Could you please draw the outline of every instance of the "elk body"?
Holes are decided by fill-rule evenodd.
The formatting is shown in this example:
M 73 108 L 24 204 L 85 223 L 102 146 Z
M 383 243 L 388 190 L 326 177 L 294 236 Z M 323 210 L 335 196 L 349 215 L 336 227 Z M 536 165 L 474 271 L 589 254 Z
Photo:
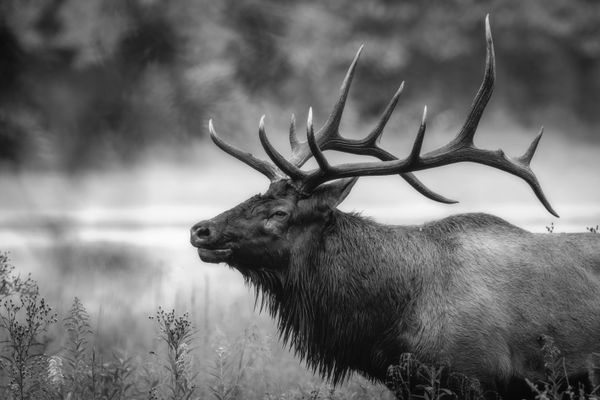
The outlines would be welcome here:
M 473 145 L 473 136 L 495 81 L 494 53 L 489 24 L 486 18 L 487 58 L 484 78 L 464 126 L 455 139 L 441 148 L 421 155 L 425 126 L 425 114 L 409 156 L 401 161 L 378 146 L 380 135 L 397 101 L 402 85 L 394 96 L 375 129 L 362 141 L 340 137 L 338 128 L 359 53 L 353 61 L 342 86 L 340 97 L 325 125 L 315 134 L 309 110 L 307 142 L 297 141 L 293 119 L 289 134 L 293 152 L 290 160 L 278 153 L 267 139 L 262 118 L 259 127 L 260 140 L 273 163 L 260 160 L 220 140 L 209 121 L 210 136 L 220 148 L 269 177 L 271 184 L 266 193 L 253 197 L 210 220 L 199 222 L 192 228 L 191 241 L 204 262 L 224 262 L 238 270 L 263 298 L 265 308 L 276 318 L 282 337 L 315 371 L 337 383 L 353 371 L 385 383 L 388 367 L 397 363 L 402 353 L 412 353 L 423 362 L 448 362 L 453 370 L 479 379 L 486 387 L 505 392 L 509 383 L 526 377 L 532 380 L 544 378 L 544 362 L 540 347 L 540 335 L 551 336 L 565 358 L 567 371 L 585 375 L 592 352 L 600 352 L 600 234 L 533 234 L 486 213 L 458 215 L 419 226 L 388 226 L 353 213 L 344 213 L 335 207 L 344 200 L 359 176 L 399 174 L 423 195 L 441 202 L 453 202 L 427 189 L 411 172 L 468 160 L 501 169 L 525 180 L 548 211 L 556 216 L 529 165 L 542 133 L 538 135 L 523 156 L 511 159 L 502 152 L 479 149 Z M 374 156 L 382 161 L 331 165 L 323 154 L 324 149 Z M 300 167 L 313 156 L 319 167 L 307 172 Z

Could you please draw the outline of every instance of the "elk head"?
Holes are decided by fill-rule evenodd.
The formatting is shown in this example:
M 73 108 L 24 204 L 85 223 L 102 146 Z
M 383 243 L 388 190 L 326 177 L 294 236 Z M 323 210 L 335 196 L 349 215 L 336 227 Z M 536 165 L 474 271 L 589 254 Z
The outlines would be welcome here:
M 211 263 L 225 262 L 247 273 L 258 269 L 275 271 L 286 266 L 292 247 L 312 233 L 317 233 L 325 229 L 330 215 L 350 191 L 359 176 L 398 174 L 420 193 L 433 200 L 445 203 L 455 202 L 431 191 L 414 176 L 413 172 L 459 162 L 475 162 L 499 169 L 519 177 L 528 183 L 539 200 L 551 214 L 558 216 L 547 200 L 529 165 L 542 134 L 541 130 L 522 157 L 509 158 L 502 150 L 487 150 L 474 147 L 473 138 L 485 107 L 492 93 L 495 77 L 494 51 L 488 17 L 486 19 L 486 36 L 487 46 L 484 78 L 464 124 L 456 137 L 445 145 L 425 154 L 420 154 L 426 128 L 426 108 L 411 151 L 406 158 L 400 159 L 378 146 L 384 128 L 396 105 L 403 88 L 403 82 L 392 98 L 374 129 L 363 139 L 346 139 L 339 134 L 339 127 L 345 103 L 362 47 L 358 51 L 349 68 L 340 90 L 340 95 L 326 123 L 314 133 L 311 108 L 308 114 L 306 142 L 300 142 L 296 136 L 294 116 L 291 121 L 289 138 L 292 150 L 292 157 L 288 160 L 276 150 L 267 138 L 263 115 L 259 124 L 259 135 L 261 143 L 272 163 L 261 160 L 226 143 L 217 135 L 211 119 L 209 123 L 210 137 L 219 148 L 268 177 L 272 183 L 266 193 L 255 196 L 210 220 L 199 222 L 191 229 L 191 244 L 197 248 L 201 259 Z M 362 155 L 374 156 L 382 161 L 331 165 L 323 153 L 327 149 Z M 319 168 L 307 171 L 300 168 L 311 157 L 315 158 Z

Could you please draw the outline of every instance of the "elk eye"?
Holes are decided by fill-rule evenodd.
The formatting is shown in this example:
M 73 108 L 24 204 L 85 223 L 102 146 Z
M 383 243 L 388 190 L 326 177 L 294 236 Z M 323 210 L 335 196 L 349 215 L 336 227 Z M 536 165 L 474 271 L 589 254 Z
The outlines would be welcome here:
M 271 215 L 270 218 L 273 218 L 282 219 L 288 216 L 288 214 L 284 211 L 280 210 L 276 210 L 278 211 L 274 211 Z

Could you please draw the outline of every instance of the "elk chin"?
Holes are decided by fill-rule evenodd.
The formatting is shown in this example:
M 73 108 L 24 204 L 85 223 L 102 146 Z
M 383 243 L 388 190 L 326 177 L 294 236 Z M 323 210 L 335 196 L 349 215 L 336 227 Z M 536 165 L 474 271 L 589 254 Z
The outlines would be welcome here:
M 232 249 L 225 248 L 223 249 L 212 249 L 198 248 L 198 252 L 199 256 L 202 261 L 210 263 L 214 263 L 227 262 L 232 254 Z

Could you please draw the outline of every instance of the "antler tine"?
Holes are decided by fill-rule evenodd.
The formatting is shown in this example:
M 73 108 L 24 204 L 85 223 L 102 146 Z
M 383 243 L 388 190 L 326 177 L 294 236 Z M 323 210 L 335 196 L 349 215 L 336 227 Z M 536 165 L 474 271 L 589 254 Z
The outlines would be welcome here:
M 275 167 L 268 162 L 258 159 L 251 154 L 243 151 L 223 141 L 217 134 L 213 126 L 212 119 L 210 119 L 208 125 L 210 136 L 214 143 L 222 150 L 256 170 L 267 176 L 272 182 L 284 178 Z
M 313 128 L 312 113 L 312 106 L 309 110 L 307 121 L 307 141 L 310 148 L 312 154 L 317 162 L 319 169 L 322 174 L 326 174 L 330 167 L 329 163 L 324 156 L 316 140 Z
M 510 165 L 514 171 L 502 168 L 501 169 L 518 176 L 524 180 L 529 184 L 537 198 L 552 215 L 559 217 L 559 216 L 550 204 L 545 195 L 537 178 L 530 167 L 531 160 L 537 148 L 539 142 L 543 134 L 543 126 L 539 132 L 523 155 L 520 157 L 516 158 L 514 162 L 509 160 L 505 155 L 504 158 L 508 160 Z
M 371 132 L 363 141 L 372 145 L 376 147 L 379 143 L 385 127 L 395 108 L 398 102 L 400 95 L 403 91 L 405 82 L 403 80 L 391 100 L 388 104 L 383 114 L 379 120 L 375 128 Z
M 535 152 L 537 148 L 539 142 L 543 134 L 544 129 L 542 125 L 538 134 L 534 139 L 526 151 L 522 156 L 517 158 L 517 161 L 527 166 L 529 166 Z
M 365 45 L 361 45 L 356 54 L 348 70 L 340 89 L 340 96 L 333 109 L 328 119 L 325 123 L 319 130 L 317 133 L 317 137 L 334 137 L 338 135 L 339 126 L 352 81 L 357 63 L 363 49 Z
M 295 130 L 295 116 L 292 112 L 290 123 L 289 134 L 289 141 L 293 152 L 295 152 L 299 150 L 300 143 L 297 137 Z
M 425 105 L 422 118 L 420 126 L 414 143 L 411 152 L 408 157 L 411 163 L 416 164 L 418 163 L 419 158 L 421 151 L 425 133 L 426 129 L 427 106 Z
M 460 148 L 448 148 L 448 146 L 429 153 L 421 157 L 418 169 L 432 168 L 438 166 L 446 165 L 454 163 L 468 161 L 490 166 L 502 170 L 511 174 L 517 176 L 527 182 L 538 199 L 551 214 L 559 218 L 559 216 L 549 203 L 542 190 L 537 178 L 531 169 L 529 164 L 541 137 L 541 131 L 532 142 L 526 151 L 523 156 L 512 159 L 505 155 L 502 150 L 490 150 L 480 149 L 473 146 L 469 146 Z
M 260 120 L 259 125 L 259 137 L 262 145 L 265 151 L 270 158 L 275 164 L 279 168 L 286 174 L 291 178 L 295 180 L 301 180 L 305 178 L 307 174 L 298 167 L 289 161 L 276 150 L 268 140 L 264 126 L 264 122 L 265 116 L 263 115 Z
M 465 146 L 472 145 L 474 136 L 480 120 L 486 106 L 492 94 L 495 81 L 495 54 L 489 19 L 489 14 L 487 14 L 485 20 L 486 50 L 486 57 L 484 78 L 480 87 L 475 97 L 467 118 L 461 130 L 450 146 L 457 144 Z
M 421 194 L 430 199 L 441 203 L 448 204 L 455 204 L 459 202 L 445 197 L 433 191 L 427 187 L 413 174 L 409 172 L 404 172 L 399 175 L 410 185 Z
M 339 126 L 354 74 L 357 63 L 364 46 L 365 45 L 361 45 L 349 67 L 343 82 L 340 88 L 340 95 L 330 115 L 325 123 L 317 132 L 315 136 L 318 143 L 324 149 L 328 149 L 328 143 L 341 138 L 339 134 Z M 290 130 L 290 143 L 292 147 L 292 156 L 290 161 L 298 167 L 302 166 L 306 161 L 312 157 L 307 141 L 300 144 L 295 135 Z
M 528 148 L 522 156 L 515 159 L 516 162 L 521 165 L 522 170 L 526 172 L 522 178 L 527 181 L 540 201 L 550 213 L 557 217 L 560 217 L 552 208 L 544 194 L 540 184 L 530 168 L 530 164 L 542 136 L 544 128 L 541 126 L 539 133 L 533 140 Z

